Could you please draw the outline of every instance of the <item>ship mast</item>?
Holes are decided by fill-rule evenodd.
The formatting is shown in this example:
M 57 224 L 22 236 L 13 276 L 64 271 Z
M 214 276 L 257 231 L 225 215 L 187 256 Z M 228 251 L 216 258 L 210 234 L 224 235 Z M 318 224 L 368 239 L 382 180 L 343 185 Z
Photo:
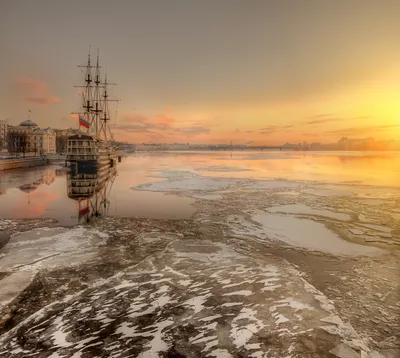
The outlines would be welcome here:
M 101 119 L 102 123 L 104 127 L 104 132 L 105 140 L 112 143 L 114 140 L 110 127 L 108 123 L 110 120 L 110 118 L 108 102 L 113 101 L 113 102 L 117 102 L 120 100 L 110 100 L 109 98 L 108 89 L 108 85 L 115 85 L 115 83 L 109 83 L 107 79 L 107 75 L 106 73 L 105 78 L 103 85 L 103 93 L 102 95 L 103 99 L 102 104 L 103 102 L 103 113 Z
M 101 119 L 104 125 L 105 129 L 107 128 L 107 121 L 111 120 L 110 119 L 109 115 L 108 100 L 109 102 L 108 97 L 109 97 L 107 87 L 108 84 L 107 79 L 107 74 L 105 74 L 104 89 L 102 97 L 103 97 L 103 115 Z M 105 130 L 105 140 L 107 140 L 107 130 Z
M 93 109 L 92 109 L 95 125 L 95 137 L 98 139 L 102 138 L 101 137 L 101 132 L 99 117 L 102 110 L 100 106 L 100 86 L 101 82 L 100 77 L 99 54 L 99 50 L 97 50 L 97 58 L 95 74 L 95 78 L 94 99 L 95 104 Z
M 97 52 L 97 60 L 95 66 L 91 64 L 90 48 L 89 46 L 89 51 L 87 65 L 81 65 L 77 67 L 85 68 L 85 85 L 81 86 L 76 86 L 84 89 L 81 95 L 82 97 L 82 106 L 85 112 L 76 112 L 73 114 L 83 115 L 85 120 L 89 123 L 89 128 L 85 130 L 88 135 L 90 131 L 94 132 L 94 137 L 98 140 L 103 140 L 108 143 L 115 142 L 108 123 L 110 119 L 108 102 L 113 101 L 120 101 L 118 100 L 109 100 L 108 86 L 116 84 L 107 82 L 107 76 L 106 74 L 104 83 L 101 82 L 99 59 L 99 49 Z M 92 67 L 95 71 L 94 77 L 92 74 Z
M 79 68 L 85 68 L 85 84 L 82 86 L 73 86 L 79 88 L 83 88 L 83 92 L 81 93 L 82 101 L 82 106 L 85 112 L 74 112 L 71 114 L 77 114 L 78 116 L 83 115 L 84 119 L 91 125 L 86 129 L 86 133 L 89 134 L 90 129 L 94 120 L 92 112 L 93 106 L 93 83 L 92 70 L 93 66 L 91 64 L 90 45 L 89 47 L 88 61 L 86 65 L 78 65 Z M 79 124 L 79 126 L 79 132 L 81 129 Z

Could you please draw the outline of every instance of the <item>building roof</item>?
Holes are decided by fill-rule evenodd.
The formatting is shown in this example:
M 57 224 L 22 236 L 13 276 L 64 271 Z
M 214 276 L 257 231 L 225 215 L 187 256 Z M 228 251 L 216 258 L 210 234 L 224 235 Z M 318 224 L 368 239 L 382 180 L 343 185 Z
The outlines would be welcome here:
M 38 129 L 34 129 L 33 132 L 35 134 L 54 134 L 54 136 L 56 132 L 53 129 L 49 128 L 42 129 L 36 128 Z
M 33 122 L 30 120 L 24 120 L 26 121 L 22 121 L 20 124 L 20 126 L 36 126 L 37 128 L 37 124 Z

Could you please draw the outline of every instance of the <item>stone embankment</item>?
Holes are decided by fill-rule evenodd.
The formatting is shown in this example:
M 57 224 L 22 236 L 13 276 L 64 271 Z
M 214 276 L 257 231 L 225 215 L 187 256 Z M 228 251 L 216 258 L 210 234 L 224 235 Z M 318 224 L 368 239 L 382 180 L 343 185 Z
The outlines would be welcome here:
M 66 158 L 63 156 L 54 155 L 52 156 L 48 156 L 44 158 L 40 157 L 17 158 L 9 159 L 4 159 L 0 160 L 0 170 L 5 170 L 21 168 L 26 168 L 46 165 L 56 163 L 63 162 Z

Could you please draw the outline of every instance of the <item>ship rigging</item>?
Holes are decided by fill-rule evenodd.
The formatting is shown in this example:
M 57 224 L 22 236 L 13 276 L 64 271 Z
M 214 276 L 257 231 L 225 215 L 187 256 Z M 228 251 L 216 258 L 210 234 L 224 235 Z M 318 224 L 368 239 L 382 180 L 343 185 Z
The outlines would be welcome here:
M 104 78 L 104 82 L 101 81 L 99 58 L 99 53 L 97 53 L 97 60 L 95 66 L 91 62 L 90 50 L 89 52 L 87 64 L 83 66 L 77 66 L 85 69 L 85 82 L 83 86 L 75 86 L 83 89 L 81 95 L 83 111 L 72 113 L 78 117 L 79 133 L 68 138 L 66 162 L 73 169 L 79 171 L 89 169 L 98 169 L 114 167 L 116 163 L 116 145 L 109 124 L 110 119 L 109 108 L 109 102 L 114 100 L 109 99 L 107 75 Z

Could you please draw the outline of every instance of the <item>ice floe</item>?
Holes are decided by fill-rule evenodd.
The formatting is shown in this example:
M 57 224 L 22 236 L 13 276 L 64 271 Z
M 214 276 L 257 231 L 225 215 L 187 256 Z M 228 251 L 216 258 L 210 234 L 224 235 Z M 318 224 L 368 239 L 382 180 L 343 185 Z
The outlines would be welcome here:
M 198 355 L 221 357 L 237 356 L 239 352 L 245 356 L 281 358 L 292 344 L 294 351 L 301 342 L 297 338 L 330 323 L 320 321 L 328 315 L 319 302 L 328 299 L 305 281 L 297 271 L 286 262 L 271 255 L 268 264 L 255 258 L 240 254 L 223 244 L 182 240 L 171 243 L 164 252 L 146 260 L 140 264 L 90 287 L 84 291 L 64 300 L 62 304 L 52 304 L 22 322 L 15 328 L 0 338 L 0 345 L 6 349 L 10 358 L 17 357 L 22 350 L 27 354 L 44 352 L 77 357 L 82 354 L 107 352 L 110 356 L 131 355 L 141 357 L 157 357 L 172 349 L 172 342 L 177 339 L 189 344 L 188 349 Z M 265 337 L 275 333 L 276 344 L 265 345 Z M 20 334 L 29 334 L 29 342 L 15 339 L 18 330 Z M 327 305 L 329 315 L 338 315 L 333 306 Z M 237 284 L 234 291 L 223 285 L 228 282 Z M 264 290 L 272 285 L 277 286 L 272 290 Z M 339 322 L 332 320 L 334 326 Z
M 243 189 L 254 190 L 264 190 L 273 189 L 292 188 L 298 188 L 302 186 L 304 184 L 297 182 L 286 181 L 280 180 L 261 180 L 245 186 Z
M 381 252 L 377 248 L 361 245 L 349 242 L 343 239 L 337 234 L 326 228 L 324 224 L 312 220 L 283 215 L 275 214 L 259 213 L 251 216 L 251 222 L 243 217 L 239 224 L 234 218 L 228 218 L 228 228 L 236 235 L 243 235 L 254 236 L 264 240 L 277 240 L 296 247 L 342 255 L 368 255 Z
M 343 213 L 335 212 L 326 209 L 320 208 L 316 209 L 303 204 L 290 204 L 288 205 L 284 205 L 272 207 L 267 208 L 266 210 L 272 213 L 283 213 L 304 215 L 308 215 L 319 216 L 337 220 L 344 221 L 349 221 L 352 219 L 351 215 Z
M 226 189 L 236 184 L 236 181 L 230 180 L 219 179 L 213 178 L 202 177 L 198 178 L 192 178 L 179 180 L 155 182 L 141 185 L 135 188 L 138 190 L 157 191 L 167 192 L 172 191 L 174 192 L 199 190 L 206 191 L 214 191 L 219 190 Z
M 71 229 L 63 228 L 46 228 L 35 229 L 21 233 L 12 236 L 9 241 L 0 251 L 0 271 L 7 272 L 11 274 L 0 281 L 0 307 L 5 304 L 11 301 L 31 283 L 36 273 L 43 269 L 48 269 L 79 264 L 94 257 L 98 251 L 99 247 L 105 244 L 109 234 L 101 232 L 96 229 L 80 227 L 76 227 Z

